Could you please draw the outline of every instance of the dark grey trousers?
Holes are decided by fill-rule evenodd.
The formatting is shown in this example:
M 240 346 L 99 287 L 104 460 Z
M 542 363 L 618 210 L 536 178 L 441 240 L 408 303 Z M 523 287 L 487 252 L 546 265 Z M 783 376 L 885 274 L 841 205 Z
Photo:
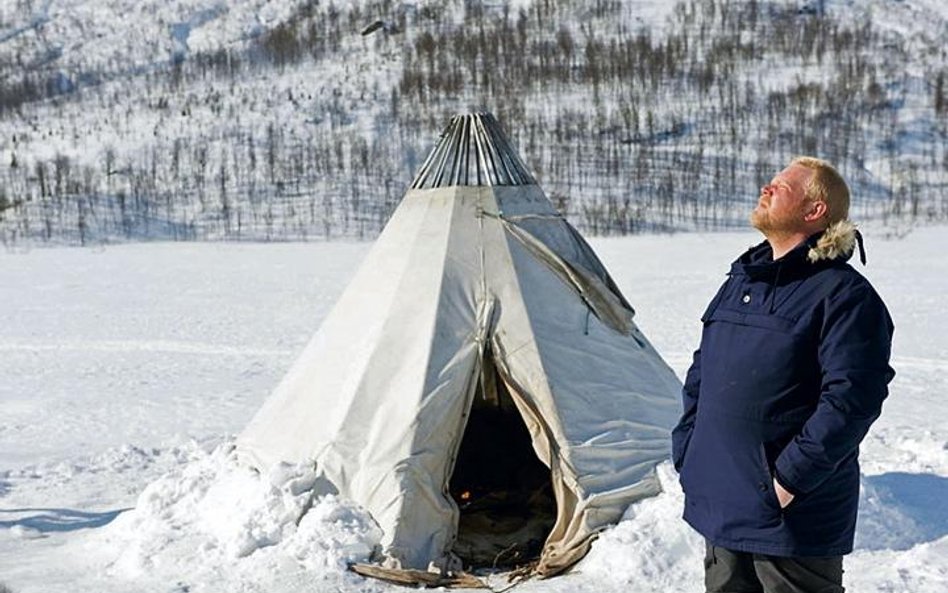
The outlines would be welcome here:
M 824 557 L 781 557 L 732 551 L 706 543 L 705 570 L 705 584 L 707 593 L 843 593 L 842 578 L 842 556 Z

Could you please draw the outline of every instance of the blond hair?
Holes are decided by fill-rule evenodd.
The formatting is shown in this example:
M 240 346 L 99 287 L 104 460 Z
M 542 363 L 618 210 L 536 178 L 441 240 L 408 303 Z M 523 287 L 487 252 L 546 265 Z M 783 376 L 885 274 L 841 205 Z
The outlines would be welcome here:
M 850 194 L 848 186 L 837 170 L 830 164 L 822 159 L 806 156 L 802 156 L 793 159 L 790 165 L 799 165 L 814 171 L 805 187 L 805 198 L 810 201 L 823 201 L 827 207 L 827 224 L 831 225 L 848 218 L 850 199 Z

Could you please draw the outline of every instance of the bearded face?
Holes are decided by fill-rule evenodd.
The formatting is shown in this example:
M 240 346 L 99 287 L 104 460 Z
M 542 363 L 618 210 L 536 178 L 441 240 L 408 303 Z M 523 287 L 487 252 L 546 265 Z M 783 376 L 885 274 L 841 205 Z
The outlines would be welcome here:
M 803 232 L 807 227 L 805 216 L 809 210 L 810 204 L 805 195 L 806 184 L 813 172 L 809 169 L 800 165 L 791 165 L 773 177 L 772 181 L 761 188 L 759 200 L 750 217 L 751 224 L 766 236 L 779 235 L 787 235 Z

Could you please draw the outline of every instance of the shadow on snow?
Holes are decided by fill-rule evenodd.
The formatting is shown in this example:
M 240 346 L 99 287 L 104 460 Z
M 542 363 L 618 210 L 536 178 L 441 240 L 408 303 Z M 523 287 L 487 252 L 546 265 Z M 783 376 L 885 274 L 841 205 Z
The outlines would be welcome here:
M 20 526 L 36 530 L 43 533 L 56 532 L 69 532 L 81 529 L 94 528 L 105 526 L 115 519 L 119 514 L 129 509 L 123 509 L 101 512 L 89 512 L 67 509 L 44 509 L 24 508 L 22 509 L 0 509 L 0 517 L 25 514 L 30 515 L 7 520 L 0 520 L 0 528 L 9 528 Z
M 918 474 L 899 472 L 891 472 L 874 476 L 863 476 L 860 508 L 855 545 L 856 549 L 871 550 L 887 549 L 906 550 L 918 544 L 937 540 L 948 535 L 948 478 L 932 474 Z

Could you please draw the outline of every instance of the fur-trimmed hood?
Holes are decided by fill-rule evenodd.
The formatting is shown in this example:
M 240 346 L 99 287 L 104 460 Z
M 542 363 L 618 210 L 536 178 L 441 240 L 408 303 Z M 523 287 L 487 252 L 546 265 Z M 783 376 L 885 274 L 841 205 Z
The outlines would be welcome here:
M 815 243 L 807 250 L 807 257 L 808 261 L 815 263 L 821 260 L 834 260 L 840 258 L 850 258 L 855 248 L 858 236 L 858 232 L 856 226 L 848 220 L 841 220 L 829 226 L 817 239 Z
M 786 280 L 796 276 L 810 274 L 814 267 L 825 267 L 849 261 L 858 245 L 860 260 L 865 264 L 865 252 L 862 248 L 862 239 L 855 225 L 848 220 L 842 220 L 830 225 L 826 230 L 812 235 L 778 260 L 774 262 L 771 244 L 765 240 L 744 252 L 731 266 L 731 274 L 745 274 L 758 279 L 768 279 L 775 284 L 780 277 Z
M 824 231 L 814 234 L 777 261 L 772 258 L 773 251 L 768 241 L 764 240 L 741 255 L 732 265 L 731 274 L 744 273 L 757 278 L 773 278 L 776 282 L 776 276 L 782 275 L 786 278 L 798 274 L 808 274 L 814 265 L 821 267 L 831 265 L 835 262 L 847 262 L 851 257 L 858 245 L 860 249 L 860 259 L 865 263 L 864 252 L 860 235 L 855 225 L 847 219 L 832 224 Z

